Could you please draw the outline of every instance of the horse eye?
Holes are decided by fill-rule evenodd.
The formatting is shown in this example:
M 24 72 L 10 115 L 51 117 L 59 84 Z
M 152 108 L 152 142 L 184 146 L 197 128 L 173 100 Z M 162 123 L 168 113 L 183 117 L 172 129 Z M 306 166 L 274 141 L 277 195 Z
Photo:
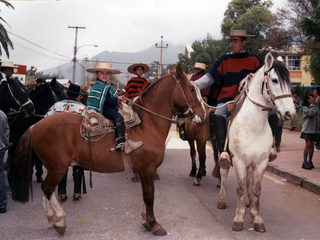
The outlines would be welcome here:
M 278 80 L 274 78 L 272 80 L 273 83 L 278 83 Z
M 194 87 L 192 87 L 191 86 L 190 91 L 195 91 Z

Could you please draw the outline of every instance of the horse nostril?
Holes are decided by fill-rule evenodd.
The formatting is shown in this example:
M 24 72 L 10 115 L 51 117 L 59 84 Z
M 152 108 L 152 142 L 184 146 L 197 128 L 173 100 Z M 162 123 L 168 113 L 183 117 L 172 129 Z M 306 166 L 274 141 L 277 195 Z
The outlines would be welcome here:
M 290 120 L 292 117 L 292 116 L 288 110 L 285 114 L 286 118 L 286 120 Z

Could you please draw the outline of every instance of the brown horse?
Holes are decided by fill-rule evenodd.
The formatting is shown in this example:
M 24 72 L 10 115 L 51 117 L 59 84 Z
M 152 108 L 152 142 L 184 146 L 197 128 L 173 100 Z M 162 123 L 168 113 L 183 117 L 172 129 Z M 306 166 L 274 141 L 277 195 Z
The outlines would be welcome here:
M 190 147 L 190 152 L 192 167 L 189 176 L 195 177 L 193 184 L 194 185 L 199 187 L 202 176 L 206 176 L 206 164 L 205 166 L 206 158 L 206 144 L 209 139 L 211 142 L 213 149 L 215 165 L 212 174 L 214 177 L 219 179 L 219 182 L 217 186 L 220 186 L 220 168 L 218 164 L 218 157 L 219 151 L 216 145 L 215 139 L 211 139 L 210 132 L 210 116 L 215 110 L 211 107 L 207 105 L 205 108 L 206 112 L 204 120 L 200 123 L 196 123 L 189 120 L 185 122 L 184 131 L 186 133 L 188 142 Z M 196 156 L 196 149 L 199 156 L 199 168 L 197 173 Z M 197 149 L 195 147 L 195 141 L 196 145 Z
M 71 163 L 79 165 L 84 168 L 99 172 L 109 173 L 125 171 L 125 167 L 122 157 L 122 153 L 117 151 L 111 153 L 108 149 L 115 146 L 115 135 L 111 133 L 107 134 L 98 141 L 91 141 L 91 163 L 88 143 L 80 135 L 80 125 L 84 117 L 81 115 L 69 113 L 60 113 L 51 115 L 29 128 L 20 141 L 17 151 L 18 158 L 13 168 L 15 172 L 15 183 L 12 189 L 12 196 L 15 201 L 25 202 L 29 200 L 30 173 L 29 169 L 32 150 L 36 153 L 47 169 L 47 175 L 41 187 L 45 195 L 44 200 L 44 205 L 48 221 L 52 223 L 60 234 L 64 234 L 66 227 L 65 213 L 58 202 L 54 192 L 57 185 L 65 174 L 68 167 Z M 146 91 L 142 93 L 133 108 L 138 114 L 142 123 L 125 132 L 129 140 L 136 141 L 143 141 L 143 146 L 130 153 L 132 168 L 139 173 L 142 186 L 144 205 L 142 211 L 142 225 L 156 235 L 165 235 L 166 231 L 156 220 L 154 214 L 154 177 L 157 169 L 163 162 L 165 151 L 165 142 L 171 125 L 171 121 L 175 108 L 193 114 L 196 121 L 201 122 L 205 111 L 201 98 L 199 89 L 194 87 L 183 72 L 182 67 L 177 65 L 176 75 L 170 74 L 157 81 Z

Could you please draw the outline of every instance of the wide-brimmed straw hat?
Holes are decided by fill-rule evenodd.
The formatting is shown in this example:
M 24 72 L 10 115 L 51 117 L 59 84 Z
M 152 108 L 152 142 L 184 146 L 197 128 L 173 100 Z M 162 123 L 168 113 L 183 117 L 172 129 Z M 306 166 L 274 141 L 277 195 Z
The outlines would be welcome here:
M 67 89 L 67 94 L 68 92 L 71 93 L 78 95 L 86 95 L 86 93 L 80 91 L 80 86 L 76 84 L 72 83 L 71 82 L 68 88 L 67 88 L 63 86 L 62 86 L 66 91 Z
M 91 68 L 86 70 L 88 72 L 92 73 L 96 73 L 98 71 L 105 71 L 105 70 L 109 71 L 113 74 L 117 74 L 121 73 L 121 71 L 114 69 L 112 69 L 112 64 L 104 62 L 97 62 L 95 66 L 95 68 Z
M 206 70 L 206 65 L 207 64 L 203 63 L 196 62 L 194 66 L 190 66 L 193 68 L 198 68 L 204 70 Z
M 2 67 L 15 68 L 19 68 L 17 65 L 16 67 L 12 61 L 2 61 L 1 64 L 1 69 Z
M 144 69 L 143 73 L 147 73 L 149 70 L 149 66 L 140 62 L 136 62 L 136 63 L 128 67 L 127 71 L 130 73 L 134 74 L 134 68 L 137 67 L 142 67 Z
M 231 30 L 229 35 L 225 35 L 231 37 L 254 37 L 257 35 L 248 35 L 246 34 L 246 30 Z

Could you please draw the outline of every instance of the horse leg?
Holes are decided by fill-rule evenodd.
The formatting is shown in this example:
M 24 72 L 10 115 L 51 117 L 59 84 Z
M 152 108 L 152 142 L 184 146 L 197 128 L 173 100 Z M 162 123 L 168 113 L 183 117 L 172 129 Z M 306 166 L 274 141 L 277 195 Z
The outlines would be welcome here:
M 219 198 L 217 206 L 218 209 L 225 209 L 226 207 L 226 182 L 229 170 L 229 168 L 220 168 L 220 177 L 221 175 L 220 181 L 220 185 Z
M 59 203 L 55 195 L 55 188 L 58 184 L 60 180 L 63 176 L 62 174 L 54 173 L 48 171 L 46 178 L 41 186 L 42 189 L 45 195 L 43 203 L 48 221 L 51 222 L 59 234 L 60 233 L 62 236 L 65 232 L 66 227 L 66 222 L 65 218 L 66 214 Z M 56 176 L 54 177 L 51 176 Z
M 206 141 L 198 140 L 197 143 L 197 149 L 199 156 L 199 169 L 196 177 L 194 180 L 194 181 L 193 185 L 198 186 L 200 185 L 200 182 L 202 178 L 202 176 L 205 176 L 205 170 L 206 152 Z
M 191 177 L 195 177 L 196 175 L 197 169 L 196 162 L 195 157 L 196 159 L 196 152 L 195 147 L 194 140 L 190 139 L 188 141 L 190 148 L 190 155 L 192 164 L 192 168 L 189 175 Z
M 139 182 L 139 176 L 137 172 L 135 171 L 133 171 L 133 174 L 131 180 L 133 182 Z
M 155 235 L 159 236 L 163 236 L 167 234 L 166 230 L 159 224 L 155 220 L 153 206 L 154 208 L 154 183 L 155 169 L 154 172 L 147 171 L 141 172 L 139 172 L 139 174 L 142 186 L 143 194 L 144 204 L 141 215 L 142 217 L 142 226 L 149 230 Z
M 220 167 L 218 163 L 219 158 L 219 154 L 218 149 L 216 145 L 216 143 L 213 139 L 211 142 L 213 150 L 213 155 L 215 164 L 214 168 L 212 172 L 212 176 L 219 179 L 217 186 L 219 189 L 221 186 L 221 182 Z
M 264 162 L 268 163 L 268 159 L 262 163 L 260 163 L 254 171 L 252 177 L 252 183 L 253 181 L 252 188 L 249 190 L 252 191 L 251 197 L 252 195 L 251 209 L 251 213 L 252 221 L 254 225 L 254 229 L 259 232 L 266 232 L 266 229 L 263 222 L 262 218 L 260 214 L 260 205 L 259 207 L 260 201 L 260 197 L 262 186 L 261 188 L 261 183 L 263 175 L 267 165 Z
M 246 167 L 242 162 L 238 162 L 234 161 L 235 163 L 235 167 L 237 174 L 237 180 L 238 184 L 237 188 L 238 200 L 236 212 L 236 215 L 234 219 L 234 223 L 232 229 L 232 230 L 237 231 L 242 231 L 243 229 L 244 218 L 245 212 L 245 194 L 247 190 L 246 179 Z

